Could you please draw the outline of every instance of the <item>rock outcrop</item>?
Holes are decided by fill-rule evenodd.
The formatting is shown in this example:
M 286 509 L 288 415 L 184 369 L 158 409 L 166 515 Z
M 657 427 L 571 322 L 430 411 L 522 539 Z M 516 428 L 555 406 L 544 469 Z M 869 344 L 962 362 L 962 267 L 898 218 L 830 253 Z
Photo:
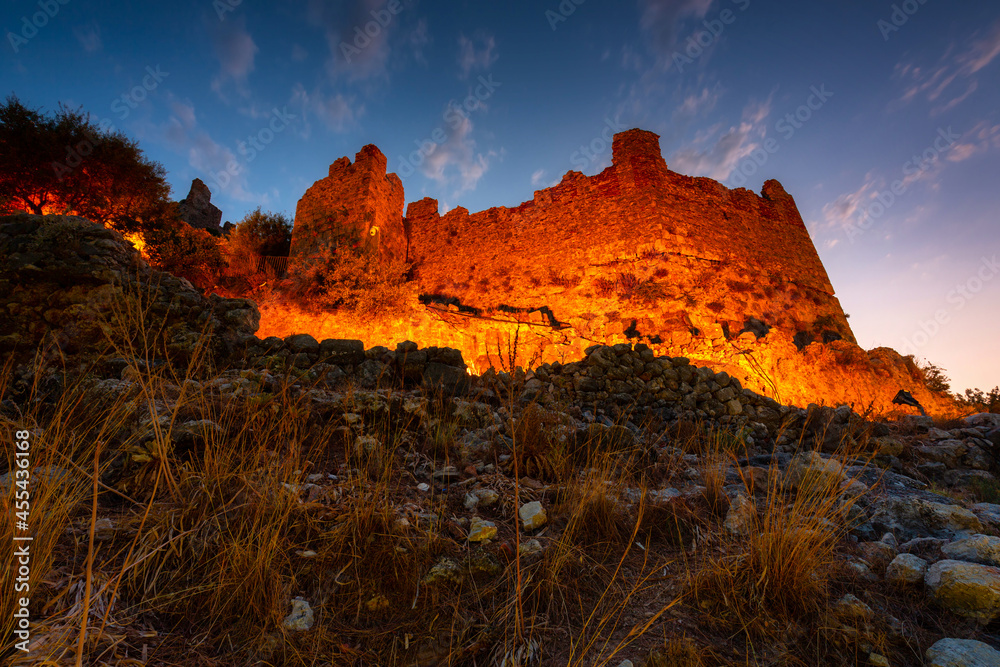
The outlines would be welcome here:
M 216 234 L 222 234 L 223 230 L 220 225 L 222 218 L 222 211 L 211 202 L 211 191 L 201 180 L 196 178 L 192 182 L 190 190 L 186 198 L 180 201 L 178 205 L 178 213 L 181 219 L 194 228 L 207 230 Z
M 4 316 L 0 318 L 0 350 L 20 361 L 28 361 L 40 345 L 50 345 L 64 354 L 92 356 L 110 348 L 115 328 L 142 327 L 140 312 L 159 339 L 158 349 L 182 359 L 191 358 L 203 332 L 208 333 L 210 351 L 226 357 L 235 351 L 256 331 L 260 319 L 256 306 L 248 300 L 204 296 L 186 280 L 151 269 L 131 244 L 117 232 L 75 216 L 37 216 L 24 214 L 0 218 L 0 306 Z

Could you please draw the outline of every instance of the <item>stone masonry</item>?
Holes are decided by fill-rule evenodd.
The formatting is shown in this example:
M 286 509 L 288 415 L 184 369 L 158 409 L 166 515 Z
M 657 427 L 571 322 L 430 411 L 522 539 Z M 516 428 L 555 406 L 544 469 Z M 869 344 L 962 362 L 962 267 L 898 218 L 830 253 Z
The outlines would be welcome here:
M 384 259 L 405 259 L 407 243 L 403 225 L 404 193 L 402 183 L 396 174 L 386 174 L 387 159 L 375 145 L 367 145 L 358 152 L 353 163 L 345 156 L 330 165 L 328 177 L 315 182 L 306 192 L 297 204 L 292 238 L 291 255 L 293 261 L 302 262 L 314 257 L 321 257 L 335 250 L 337 243 L 354 239 L 378 250 Z

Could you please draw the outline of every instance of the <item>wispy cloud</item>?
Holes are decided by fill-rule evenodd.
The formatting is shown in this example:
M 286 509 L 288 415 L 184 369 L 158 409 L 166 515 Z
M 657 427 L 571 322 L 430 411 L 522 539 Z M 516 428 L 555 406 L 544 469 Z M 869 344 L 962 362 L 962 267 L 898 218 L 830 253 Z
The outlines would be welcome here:
M 95 53 L 100 52 L 103 48 L 100 26 L 95 20 L 75 27 L 73 29 L 74 34 L 84 51 L 88 53 Z
M 458 197 L 461 193 L 475 189 L 478 183 L 490 167 L 490 160 L 497 155 L 492 151 L 485 154 L 476 151 L 476 143 L 472 136 L 474 127 L 471 118 L 464 114 L 457 117 L 446 131 L 447 137 L 445 141 L 437 145 L 433 152 L 428 155 L 420 168 L 424 175 L 442 185 L 456 187 L 452 198 Z
M 953 43 L 932 67 L 923 67 L 912 62 L 900 63 L 895 68 L 894 77 L 904 83 L 904 90 L 891 108 L 895 108 L 923 98 L 933 105 L 931 110 L 932 116 L 944 113 L 956 107 L 979 89 L 978 73 L 1000 56 L 1000 20 L 984 33 L 973 34 L 970 45 L 963 49 Z M 955 91 L 953 84 L 965 82 L 960 91 Z
M 683 21 L 690 19 L 703 20 L 716 0 L 639 0 L 640 28 L 654 50 L 665 63 L 670 63 L 670 57 L 676 49 Z
M 480 71 L 488 69 L 496 62 L 499 56 L 496 52 L 495 38 L 479 31 L 470 39 L 461 34 L 459 40 L 459 54 L 458 61 L 460 72 L 460 78 L 466 79 L 475 71 Z
M 670 159 L 671 168 L 682 173 L 698 176 L 707 176 L 719 181 L 725 180 L 750 153 L 760 146 L 767 132 L 766 121 L 771 111 L 771 97 L 762 102 L 751 102 L 743 111 L 740 123 L 723 130 L 723 125 L 716 125 L 698 133 L 691 144 L 676 151 Z
M 335 132 L 342 132 L 354 127 L 358 118 L 365 113 L 365 105 L 357 101 L 356 97 L 337 93 L 325 93 L 319 85 L 310 92 L 299 82 L 294 87 L 289 105 L 302 119 L 302 135 L 308 137 L 311 132 L 311 122 L 313 118 L 318 119 L 328 129 Z
M 428 64 L 424 51 L 433 41 L 430 34 L 426 18 L 420 18 L 409 33 L 408 42 L 413 54 L 415 60 L 422 65 Z
M 245 19 L 224 22 L 215 31 L 212 41 L 221 68 L 219 74 L 212 80 L 212 88 L 219 96 L 224 98 L 224 92 L 229 84 L 233 84 L 240 96 L 249 97 L 249 90 L 247 86 L 248 77 L 254 68 L 255 57 L 259 50 L 245 26 Z
M 705 114 L 711 111 L 715 106 L 721 96 L 721 92 L 718 90 L 712 91 L 705 87 L 699 92 L 687 95 L 674 114 L 686 116 L 697 116 Z

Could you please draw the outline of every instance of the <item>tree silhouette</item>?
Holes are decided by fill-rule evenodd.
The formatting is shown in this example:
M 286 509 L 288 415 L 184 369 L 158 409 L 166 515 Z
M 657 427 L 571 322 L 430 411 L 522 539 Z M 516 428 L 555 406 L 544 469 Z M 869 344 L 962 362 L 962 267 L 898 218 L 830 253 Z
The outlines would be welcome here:
M 162 165 L 148 160 L 136 142 L 112 128 L 104 128 L 90 121 L 89 114 L 60 105 L 59 111 L 52 117 L 25 106 L 13 95 L 0 108 L 0 212 L 24 211 L 36 214 L 51 213 L 75 214 L 125 232 L 145 231 L 173 214 L 169 197 L 170 191 Z

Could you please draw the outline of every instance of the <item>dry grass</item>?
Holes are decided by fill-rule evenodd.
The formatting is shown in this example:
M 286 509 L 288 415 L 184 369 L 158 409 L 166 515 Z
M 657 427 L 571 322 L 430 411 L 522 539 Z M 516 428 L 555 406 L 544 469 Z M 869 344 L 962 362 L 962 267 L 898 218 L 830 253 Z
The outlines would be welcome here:
M 33 466 L 70 469 L 78 483 L 32 487 L 32 616 L 38 647 L 28 664 L 184 665 L 407 665 L 525 665 L 530 657 L 565 666 L 603 665 L 648 655 L 648 667 L 729 664 L 828 664 L 855 659 L 857 641 L 828 623 L 828 605 L 844 590 L 837 564 L 853 502 L 840 487 L 806 482 L 796 491 L 784 488 L 780 470 L 771 467 L 765 489 L 744 480 L 744 492 L 758 503 L 745 534 L 729 536 L 720 526 L 729 508 L 724 471 L 748 453 L 741 437 L 689 424 L 666 436 L 679 451 L 697 454 L 704 491 L 650 504 L 644 491 L 651 482 L 644 445 L 623 425 L 590 428 L 577 439 L 559 439 L 559 409 L 519 404 L 516 389 L 504 396 L 513 448 L 499 508 L 478 511 L 501 531 L 496 542 L 471 546 L 454 517 L 462 516 L 465 487 L 417 492 L 413 460 L 455 464 L 458 427 L 440 400 L 421 412 L 400 395 L 343 388 L 333 403 L 315 400 L 308 372 L 278 371 L 265 390 L 257 375 L 214 370 L 200 344 L 184 365 L 153 363 L 168 354 L 159 328 L 145 325 L 149 306 L 139 298 L 123 304 L 107 324 L 111 345 L 131 363 L 123 374 L 134 381 L 115 392 L 83 382 L 67 388 L 56 402 L 19 400 L 29 410 L 14 420 L 3 418 L 4 430 L 31 429 Z M 528 475 L 551 483 L 540 496 L 550 516 L 547 527 L 528 535 L 518 525 L 515 506 L 530 495 L 520 482 Z M 308 599 L 316 615 L 313 630 L 292 633 L 281 626 L 295 596 Z M 11 654 L 13 600 L 0 595 L 0 660 Z M 455 566 L 455 579 L 446 585 L 429 585 L 424 577 L 444 557 Z M 687 463 L 660 460 L 658 474 L 675 484 Z M 856 629 L 881 651 L 885 641 L 876 625 Z M 536 556 L 521 555 L 520 545 L 537 538 L 545 550 Z M 212 388 L 221 383 L 246 383 L 247 391 L 223 394 Z M 12 591 L 14 573 L 0 573 L 0 585 Z M 859 446 L 846 443 L 839 456 L 853 458 Z M 0 528 L 0 541 L 13 539 L 10 521 Z M 13 369 L 7 364 L 0 387 L 12 385 Z M 13 493 L 7 493 L 2 508 L 12 512 Z M 111 518 L 110 537 L 98 519 Z

